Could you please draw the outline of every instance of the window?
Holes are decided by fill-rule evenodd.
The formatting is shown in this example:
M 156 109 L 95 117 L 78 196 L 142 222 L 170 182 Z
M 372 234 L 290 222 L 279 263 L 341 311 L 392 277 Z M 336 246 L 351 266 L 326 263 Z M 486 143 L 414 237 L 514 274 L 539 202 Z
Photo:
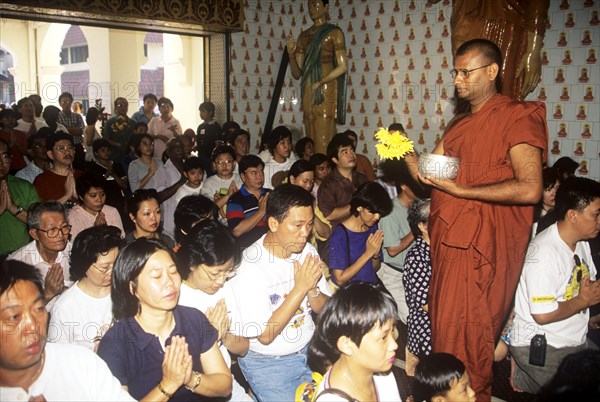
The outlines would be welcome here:
M 88 58 L 88 45 L 84 46 L 70 47 L 71 63 L 77 63 L 86 62 Z
M 60 54 L 60 64 L 62 65 L 67 64 L 69 63 L 68 56 L 68 48 L 62 48 Z

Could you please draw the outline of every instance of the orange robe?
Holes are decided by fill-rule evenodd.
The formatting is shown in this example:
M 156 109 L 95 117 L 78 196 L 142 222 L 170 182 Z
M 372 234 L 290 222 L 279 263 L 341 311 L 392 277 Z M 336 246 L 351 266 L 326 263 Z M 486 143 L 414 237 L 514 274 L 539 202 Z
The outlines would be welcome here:
M 491 396 L 493 355 L 495 344 L 511 305 L 523 264 L 533 218 L 533 206 L 504 205 L 458 198 L 433 189 L 429 225 L 431 244 L 432 274 L 429 297 L 429 309 L 432 323 L 433 351 L 453 353 L 466 364 L 478 400 L 489 400 Z M 547 152 L 548 135 L 545 104 L 540 102 L 518 102 L 502 95 L 495 95 L 475 114 L 467 116 L 452 126 L 444 136 L 444 154 L 461 158 L 458 175 L 455 180 L 459 185 L 476 186 L 497 183 L 514 178 L 513 170 L 528 167 L 510 166 L 509 151 L 513 146 L 523 143 L 542 149 L 544 160 Z

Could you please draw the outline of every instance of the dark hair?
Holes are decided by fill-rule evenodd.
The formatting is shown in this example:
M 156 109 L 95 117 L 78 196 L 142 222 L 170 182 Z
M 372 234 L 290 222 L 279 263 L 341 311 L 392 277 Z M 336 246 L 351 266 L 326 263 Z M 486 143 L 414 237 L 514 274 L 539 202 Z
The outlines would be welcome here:
M 350 214 L 357 217 L 359 214 L 358 208 L 361 207 L 366 209 L 373 214 L 377 213 L 382 217 L 386 216 L 393 210 L 393 205 L 389 195 L 385 189 L 378 182 L 367 182 L 359 187 L 354 194 L 350 203 Z
M 61 111 L 59 108 L 53 105 L 47 105 L 44 109 L 42 115 L 43 119 L 48 123 L 49 120 L 51 124 L 56 122 Z
M 402 124 L 400 123 L 393 123 L 389 125 L 388 130 L 389 132 L 394 131 L 405 132 L 405 130 Z
M 503 60 L 502 53 L 498 46 L 493 42 L 489 40 L 481 38 L 477 38 L 465 42 L 457 49 L 455 57 L 461 56 L 467 54 L 468 52 L 475 51 L 482 55 L 485 59 L 485 63 L 495 63 L 498 67 L 498 73 L 496 77 L 495 84 L 497 92 L 502 92 L 502 72 Z
M 174 109 L 174 106 L 172 102 L 169 98 L 163 97 L 161 97 L 158 101 L 157 103 L 159 107 L 159 108 L 164 104 L 166 104 L 172 108 L 170 109 Z
M 351 137 L 357 142 L 358 140 L 358 136 L 356 132 L 352 130 L 348 129 L 342 133 L 346 135 L 347 136 Z
M 420 360 L 415 369 L 414 379 L 413 394 L 415 401 L 429 401 L 436 396 L 445 396 L 447 392 L 451 389 L 453 382 L 459 381 L 466 370 L 464 363 L 451 354 L 447 353 L 433 353 L 427 356 L 421 356 Z
M 175 262 L 176 260 L 175 256 L 170 248 L 162 242 L 158 240 L 140 237 L 127 245 L 121 250 L 115 262 L 112 275 L 111 296 L 113 304 L 113 314 L 115 319 L 120 319 L 134 316 L 139 312 L 140 308 L 139 302 L 136 296 L 130 291 L 130 285 L 135 290 L 138 284 L 138 278 L 149 259 L 158 251 L 166 251 Z
M 154 101 L 158 103 L 158 99 L 157 96 L 152 93 L 148 93 L 143 96 L 143 101 L 145 104 L 145 101 L 149 99 L 153 99 Z
M 215 106 L 213 103 L 209 101 L 205 101 L 199 105 L 199 111 L 205 110 L 213 115 L 215 114 Z
M 248 141 L 250 141 L 250 135 L 248 131 L 240 129 L 235 129 L 232 133 L 228 134 L 228 142 L 232 147 L 237 137 L 244 135 L 247 137 Z M 223 130 L 225 132 L 225 126 L 224 125 Z
M 328 158 L 325 154 L 319 153 L 314 153 L 310 158 L 310 162 L 313 166 L 315 170 L 316 169 L 318 165 L 319 165 L 325 162 L 330 162 Z
M 123 97 L 118 97 L 114 100 L 113 105 L 114 103 L 114 108 L 116 109 L 118 103 L 124 101 L 128 104 L 129 103 L 127 99 Z
M 222 131 L 225 137 L 228 137 L 230 132 L 232 132 L 243 131 L 238 123 L 234 121 L 227 121 L 223 124 L 222 129 Z M 247 132 L 245 133 L 249 136 Z M 214 110 L 214 106 L 213 104 L 213 108 Z
M 121 229 L 114 226 L 100 225 L 102 226 L 92 226 L 80 232 L 74 239 L 70 257 L 70 280 L 77 281 L 85 277 L 87 272 L 100 256 L 106 254 L 111 250 L 119 246 L 121 242 Z
M 28 281 L 34 284 L 43 297 L 43 281 L 40 272 L 33 266 L 18 260 L 6 260 L 1 263 L 0 280 L 0 295 L 2 295 L 13 287 L 19 281 Z
M 42 100 L 41 96 L 37 94 L 32 94 L 27 97 L 33 102 L 36 116 L 40 116 L 43 110 L 43 106 L 41 102 Z
M 135 147 L 133 148 L 135 149 L 139 148 L 141 140 L 141 134 L 137 133 L 133 132 L 135 133 L 132 133 L 127 142 L 127 150 L 129 151 L 131 147 Z
M 241 251 L 239 243 L 236 237 L 232 234 L 230 230 L 217 221 L 209 220 L 204 220 L 193 227 L 188 235 L 183 238 L 178 254 L 177 267 L 182 279 L 187 279 L 193 268 L 201 264 L 208 266 L 215 266 L 222 265 L 233 258 L 234 267 L 240 264 L 241 258 Z
M 314 172 L 314 166 L 308 160 L 300 159 L 293 163 L 289 170 L 287 175 L 288 179 L 289 183 L 291 177 L 297 178 L 300 175 L 306 172 Z
M 88 171 L 76 179 L 76 189 L 79 199 L 82 200 L 92 187 L 96 188 L 100 188 L 106 190 L 107 183 L 105 178 L 99 174 L 91 171 Z
M 279 142 L 287 138 L 291 140 L 292 136 L 292 132 L 285 126 L 276 126 L 271 132 L 269 136 L 268 148 L 271 154 L 273 154 L 275 149 Z
M 40 225 L 41 217 L 43 213 L 62 213 L 66 220 L 66 210 L 63 204 L 57 201 L 53 201 L 41 202 L 35 203 L 31 205 L 28 210 L 27 221 L 27 229 L 38 229 Z
M 294 150 L 296 154 L 299 158 L 303 158 L 304 157 L 304 153 L 306 146 L 310 143 L 314 145 L 314 141 L 309 137 L 303 137 L 297 141 L 294 147 Z
M 227 145 L 220 145 L 215 148 L 214 149 L 211 154 L 211 162 L 215 162 L 218 156 L 223 154 L 227 154 L 228 153 L 232 158 L 234 162 L 236 159 L 236 155 L 235 151 L 231 146 Z
M 573 176 L 566 180 L 557 190 L 555 201 L 555 209 L 556 217 L 559 221 L 564 220 L 569 209 L 581 212 L 596 199 L 600 197 L 600 183 L 590 179 L 577 177 Z
M 95 125 L 100 115 L 100 110 L 95 107 L 90 107 L 87 112 L 85 120 L 87 125 Z
M 418 227 L 419 223 L 423 223 L 427 224 L 429 218 L 430 206 L 431 199 L 417 199 L 411 203 L 408 209 L 408 214 L 407 218 L 411 231 L 416 239 L 417 238 L 422 235 L 421 231 Z
M 543 187 L 544 190 L 548 190 L 552 189 L 555 185 L 558 180 L 559 182 L 559 176 L 558 172 L 554 169 L 549 167 L 545 167 L 542 171 Z
M 3 123 L 2 124 L 1 120 L 7 117 L 12 117 L 16 119 L 17 117 L 17 113 L 13 110 L 9 108 L 1 110 L 0 111 L 0 127 L 3 128 L 4 128 Z
M 195 169 L 202 169 L 202 171 L 204 171 L 203 164 L 202 160 L 199 157 L 195 156 L 191 156 L 184 161 L 183 168 L 184 172 L 188 172 Z
M 111 149 L 111 146 L 109 142 L 104 138 L 100 138 L 93 141 L 93 143 L 92 148 L 94 153 L 100 152 L 98 151 L 103 148 L 107 148 Z
M 31 149 L 33 148 L 36 139 L 43 139 L 47 141 L 48 136 L 53 133 L 54 133 L 51 128 L 47 127 L 43 127 L 37 130 L 38 131 L 27 138 L 28 148 Z
M 542 389 L 536 400 L 547 402 L 596 400 L 600 399 L 600 351 L 588 349 L 567 355 L 562 361 L 553 377 Z
M 562 178 L 563 174 L 567 174 L 570 176 L 574 174 L 579 165 L 576 161 L 568 157 L 561 157 L 556 161 L 552 167 L 557 172 L 560 179 L 563 180 Z
M 70 99 L 71 103 L 74 99 L 71 93 L 67 92 L 63 92 L 58 98 L 59 104 L 61 100 L 66 97 Z
M 53 149 L 54 145 L 60 141 L 64 140 L 68 140 L 72 145 L 73 143 L 73 139 L 72 135 L 69 134 L 61 131 L 58 131 L 51 134 L 47 137 L 46 144 L 46 149 L 49 150 L 53 151 Z
M 141 143 L 144 138 L 147 138 L 153 142 L 151 143 L 154 143 L 154 139 L 153 138 L 150 134 L 146 133 L 139 135 L 139 143 L 138 141 L 134 142 L 135 152 L 138 157 L 141 157 Z
M 182 198 L 177 205 L 174 213 L 175 233 L 175 239 L 179 244 L 197 223 L 203 220 L 218 220 L 218 209 L 213 201 L 207 197 L 202 195 L 189 195 Z
M 160 205 L 158 192 L 154 189 L 137 189 L 127 201 L 127 212 L 135 217 L 143 201 L 147 201 L 153 199 L 157 201 Z
M 387 321 L 397 319 L 397 307 L 393 298 L 378 285 L 362 282 L 352 282 L 340 288 L 327 302 L 318 316 L 315 332 L 308 348 L 308 362 L 311 368 L 317 372 L 324 373 L 327 367 L 336 362 L 341 354 L 337 346 L 338 339 L 343 336 L 347 337 L 360 347 L 363 337 L 377 325 L 384 325 Z
M 136 130 L 138 130 L 136 129 L 143 126 L 147 128 L 148 128 L 148 124 L 144 122 L 140 121 L 138 123 L 137 121 L 133 127 L 134 132 Z
M 287 216 L 290 210 L 295 207 L 313 207 L 314 198 L 312 196 L 309 192 L 300 187 L 289 183 L 285 183 L 278 186 L 271 192 L 267 201 L 266 214 L 267 218 L 271 217 L 275 218 L 278 222 L 282 222 Z
M 239 173 L 242 174 L 246 172 L 248 168 L 254 168 L 260 166 L 265 166 L 264 162 L 257 156 L 255 155 L 250 154 L 243 156 L 238 165 L 239 165 Z
M 353 148 L 354 146 L 353 141 L 349 138 L 347 134 L 342 133 L 338 133 L 333 137 L 327 146 L 327 155 L 331 162 L 333 162 L 333 158 L 338 159 L 338 153 L 340 148 L 345 147 L 349 147 Z

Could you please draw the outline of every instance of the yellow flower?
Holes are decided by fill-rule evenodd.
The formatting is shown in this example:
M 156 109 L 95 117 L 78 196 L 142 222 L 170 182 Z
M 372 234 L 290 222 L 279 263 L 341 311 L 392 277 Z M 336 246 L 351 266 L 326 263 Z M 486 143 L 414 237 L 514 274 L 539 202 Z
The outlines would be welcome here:
M 375 137 L 379 142 L 375 145 L 378 156 L 382 159 L 402 159 L 405 155 L 414 151 L 413 141 L 409 140 L 406 136 L 396 132 L 391 133 L 386 129 L 382 127 L 375 135 Z

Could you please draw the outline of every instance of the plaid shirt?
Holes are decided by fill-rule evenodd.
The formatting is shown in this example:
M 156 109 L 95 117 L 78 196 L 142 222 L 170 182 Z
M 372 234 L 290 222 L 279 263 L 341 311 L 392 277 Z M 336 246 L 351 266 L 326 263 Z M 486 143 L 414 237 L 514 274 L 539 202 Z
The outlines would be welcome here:
M 80 128 L 84 131 L 85 124 L 81 115 L 77 113 L 71 112 L 67 115 L 62 111 L 60 111 L 58 117 L 58 122 L 62 124 L 68 128 Z M 83 131 L 81 136 L 73 136 L 74 144 L 78 144 L 83 143 Z

